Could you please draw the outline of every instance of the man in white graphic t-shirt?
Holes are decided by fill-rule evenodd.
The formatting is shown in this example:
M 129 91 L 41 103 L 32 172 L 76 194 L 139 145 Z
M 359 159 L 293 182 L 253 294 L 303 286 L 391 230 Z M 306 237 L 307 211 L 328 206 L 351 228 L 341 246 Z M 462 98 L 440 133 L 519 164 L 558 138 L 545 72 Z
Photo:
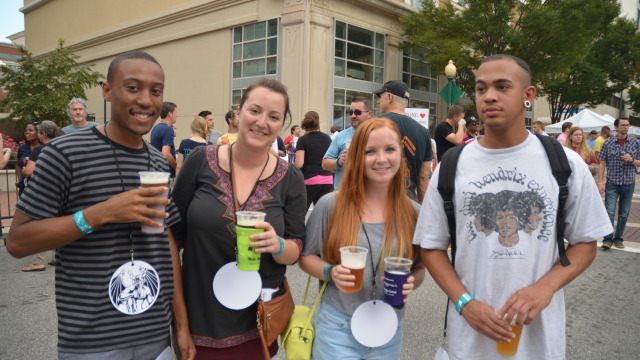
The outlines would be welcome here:
M 448 313 L 449 335 L 449 354 L 451 359 L 499 359 L 496 343 L 512 342 L 516 329 L 510 326 L 513 319 L 516 328 L 523 327 L 515 359 L 565 359 L 565 308 L 562 288 L 587 268 L 595 258 L 596 240 L 611 232 L 612 228 L 594 182 L 584 161 L 574 152 L 564 149 L 572 169 L 564 216 L 565 226 L 564 237 L 569 243 L 566 253 L 571 264 L 565 267 L 560 264 L 556 239 L 556 223 L 559 187 L 552 173 L 541 141 L 525 129 L 525 110 L 535 100 L 536 90 L 531 84 L 531 75 L 528 65 L 521 59 L 507 55 L 493 55 L 484 60 L 476 73 L 476 102 L 479 116 L 485 126 L 485 137 L 466 145 L 459 157 L 453 198 L 456 227 L 457 249 L 454 269 L 448 257 L 449 229 L 441 195 L 437 189 L 439 169 L 434 174 L 419 216 L 414 243 L 421 246 L 423 261 L 435 280 L 452 302 Z

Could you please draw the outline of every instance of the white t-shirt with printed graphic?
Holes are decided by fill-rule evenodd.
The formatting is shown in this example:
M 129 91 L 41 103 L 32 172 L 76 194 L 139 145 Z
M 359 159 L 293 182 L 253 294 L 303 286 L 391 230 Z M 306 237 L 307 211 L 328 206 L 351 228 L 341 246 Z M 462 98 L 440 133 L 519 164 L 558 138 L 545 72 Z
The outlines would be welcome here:
M 455 205 L 457 242 L 456 271 L 463 284 L 476 299 L 498 309 L 518 290 L 534 283 L 550 271 L 559 258 L 555 239 L 558 187 L 542 144 L 535 136 L 530 134 L 524 143 L 505 149 L 490 149 L 482 147 L 477 141 L 467 145 L 460 157 L 456 176 L 454 201 Z M 565 148 L 573 173 L 568 183 L 569 191 L 565 215 L 565 238 L 571 244 L 594 241 L 612 232 L 611 225 L 594 181 L 587 167 L 578 154 Z M 515 359 L 565 359 L 565 308 L 563 290 L 555 293 L 550 305 L 539 314 L 530 325 L 525 326 Z M 432 178 L 417 224 L 414 243 L 426 249 L 446 250 L 449 242 L 449 231 L 441 197 L 437 190 L 439 167 Z M 495 359 L 500 357 L 495 350 L 495 342 L 471 328 L 463 317 L 458 315 L 452 303 L 448 315 L 450 339 L 449 354 L 452 359 Z

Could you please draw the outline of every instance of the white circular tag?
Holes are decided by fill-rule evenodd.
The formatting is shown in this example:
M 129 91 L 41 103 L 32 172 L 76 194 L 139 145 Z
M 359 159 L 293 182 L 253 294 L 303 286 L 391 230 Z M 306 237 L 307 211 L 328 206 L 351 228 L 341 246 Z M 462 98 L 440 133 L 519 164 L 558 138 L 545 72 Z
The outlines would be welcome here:
M 435 355 L 434 360 L 449 360 L 449 357 L 447 351 L 443 349 L 445 348 L 439 347 L 441 348 L 438 348 Z
M 398 319 L 396 313 L 392 307 L 381 300 L 370 300 L 360 305 L 355 311 L 351 320 L 351 330 L 354 337 L 358 342 L 364 346 L 371 347 L 379 347 L 384 345 L 390 341 L 396 333 L 398 324 Z
M 132 262 L 127 262 L 119 267 L 112 276 L 109 285 L 109 297 L 114 307 L 119 311 L 127 315 L 137 315 L 143 313 L 153 306 L 158 296 L 160 288 L 160 279 L 155 269 L 148 263 L 140 260 L 136 260 Z
M 244 271 L 237 269 L 237 262 L 230 262 L 218 270 L 213 280 L 213 293 L 217 300 L 224 306 L 232 310 L 239 310 L 244 309 L 254 304 L 260 295 L 262 287 L 262 281 L 258 271 Z

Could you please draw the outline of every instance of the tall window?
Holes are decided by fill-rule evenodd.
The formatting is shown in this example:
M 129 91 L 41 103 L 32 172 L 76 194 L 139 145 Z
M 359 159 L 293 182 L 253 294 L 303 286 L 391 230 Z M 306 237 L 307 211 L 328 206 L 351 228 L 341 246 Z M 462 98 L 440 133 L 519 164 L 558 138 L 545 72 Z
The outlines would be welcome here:
M 264 21 L 233 28 L 233 70 L 232 68 L 233 79 L 271 75 L 277 73 L 278 48 L 278 18 Z
M 379 33 L 342 22 L 336 20 L 335 27 L 335 62 L 334 75 L 336 76 L 373 82 L 383 84 L 383 79 L 384 59 L 385 39 L 384 34 Z
M 403 80 L 409 87 L 411 89 L 427 92 L 436 93 L 438 92 L 438 83 L 437 74 L 432 74 L 431 69 L 429 64 L 423 61 L 414 58 L 409 55 L 404 55 L 403 60 Z
M 402 80 L 409 86 L 410 90 L 411 98 L 409 102 L 409 107 L 414 108 L 424 108 L 429 109 L 429 128 L 432 132 L 437 124 L 437 101 L 439 86 L 436 72 L 432 72 L 429 64 L 419 59 L 410 52 L 403 54 Z

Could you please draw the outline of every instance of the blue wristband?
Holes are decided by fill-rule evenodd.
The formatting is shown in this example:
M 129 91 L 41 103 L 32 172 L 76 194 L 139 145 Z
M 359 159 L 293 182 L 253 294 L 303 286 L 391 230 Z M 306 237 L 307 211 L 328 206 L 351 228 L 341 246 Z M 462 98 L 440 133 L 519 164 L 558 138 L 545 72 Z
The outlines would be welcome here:
M 329 264 L 324 267 L 323 272 L 324 277 L 327 282 L 332 282 L 331 278 L 330 277 L 330 270 L 335 266 L 331 264 Z
M 84 235 L 89 234 L 95 231 L 96 230 L 89 225 L 88 225 L 83 215 L 83 210 L 80 210 L 75 213 L 74 214 L 74 220 L 77 227 Z
M 455 305 L 455 308 L 458 313 L 461 314 L 461 312 L 464 307 L 469 301 L 474 300 L 474 298 L 471 294 L 467 293 L 464 293 L 458 300 Z
M 284 243 L 284 239 L 282 237 L 278 236 L 278 237 L 280 244 L 280 250 L 277 252 L 272 254 L 275 255 L 280 255 L 284 250 L 285 245 Z
M 342 167 L 339 163 L 339 159 L 340 158 L 336 159 L 336 167 L 338 168 L 342 168 Z

